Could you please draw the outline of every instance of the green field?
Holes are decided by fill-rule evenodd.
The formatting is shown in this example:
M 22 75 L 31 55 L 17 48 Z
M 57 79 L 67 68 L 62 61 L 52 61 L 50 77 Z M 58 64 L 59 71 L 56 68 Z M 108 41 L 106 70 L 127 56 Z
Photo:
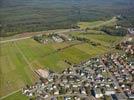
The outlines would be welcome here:
M 14 43 L 7 43 L 5 44 L 1 44 L 0 51 L 1 51 L 0 54 L 0 63 L 1 67 L 0 72 L 1 70 L 0 77 L 0 95 L 4 95 L 21 88 L 22 87 L 26 84 L 30 84 L 33 83 L 36 78 L 34 74 L 31 70 L 29 66 L 25 61 L 20 53 L 17 49 Z
M 72 33 L 73 36 L 77 36 L 86 38 L 99 43 L 102 45 L 98 46 L 94 46 L 89 43 L 82 43 L 79 41 L 68 42 L 58 43 L 41 44 L 35 41 L 31 38 L 31 39 L 22 40 L 14 42 L 5 43 L 0 45 L 0 63 L 1 67 L 0 72 L 1 70 L 0 77 L 0 96 L 4 96 L 23 87 L 27 84 L 30 84 L 34 82 L 37 78 L 36 74 L 32 71 L 39 68 L 44 68 L 52 70 L 56 72 L 60 72 L 64 70 L 66 68 L 70 66 L 66 63 L 63 61 L 67 60 L 72 63 L 76 64 L 81 62 L 81 61 L 89 59 L 91 57 L 102 54 L 109 51 L 109 46 L 114 42 L 121 39 L 121 37 L 116 36 L 112 36 L 104 34 L 102 35 L 83 33 L 79 33 L 75 32 L 77 33 Z M 69 46 L 73 44 L 77 44 L 72 46 Z M 4 99 L 7 100 L 13 100 L 11 99 Z M 58 49 L 63 49 L 59 51 L 58 50 Z M 12 98 L 15 96 L 11 96 Z
M 117 21 L 117 19 L 115 17 L 109 20 L 104 21 L 100 21 L 86 22 L 78 22 L 77 24 L 80 28 L 81 29 L 88 29 L 86 28 L 91 29 L 96 29 L 103 26 L 112 26 L 116 25 Z
M 118 42 L 123 38 L 120 36 L 115 36 L 109 35 L 103 32 L 99 31 L 94 31 L 95 33 L 99 33 L 99 32 L 102 34 L 92 34 L 92 32 L 88 31 L 90 32 L 84 33 L 77 32 L 71 33 L 72 36 L 77 37 L 85 38 L 90 40 L 91 41 L 99 43 L 103 46 L 108 46 L 109 47 L 113 45 L 114 43 Z
M 36 74 L 35 74 L 34 70 L 41 68 L 49 69 L 59 73 L 63 71 L 66 68 L 71 66 L 64 61 L 67 60 L 73 64 L 77 64 L 92 57 L 103 54 L 113 49 L 112 47 L 114 43 L 120 41 L 123 37 L 115 36 L 110 36 L 113 35 L 119 35 L 119 33 L 122 33 L 122 30 L 113 30 L 117 24 L 118 25 L 124 27 L 134 27 L 134 20 L 133 16 L 134 16 L 133 4 L 128 6 L 131 0 L 97 0 L 99 1 L 91 0 L 1 0 L 0 5 L 0 41 L 4 40 L 20 38 L 30 36 L 37 34 L 43 34 L 44 32 L 48 33 L 52 33 L 58 31 L 58 29 L 62 29 L 79 28 L 88 32 L 84 33 L 75 32 L 71 33 L 72 36 L 77 37 L 84 38 L 92 42 L 101 44 L 94 47 L 91 43 L 86 42 L 78 41 L 59 43 L 40 44 L 32 39 L 32 38 L 13 42 L 1 43 L 0 46 L 0 98 L 9 95 L 11 95 L 2 100 L 27 100 L 27 98 L 21 94 L 21 92 L 14 93 L 14 91 L 17 91 L 23 87 L 27 84 L 33 84 L 38 79 Z M 117 16 L 119 15 L 123 15 L 121 19 L 117 20 L 118 19 L 112 16 Z M 47 31 L 51 29 L 53 31 Z M 111 35 L 106 35 L 110 33 Z
M 97 46 L 97 47 L 90 45 L 92 44 L 85 43 L 85 44 L 74 46 L 77 48 L 82 51 L 86 53 L 92 57 L 92 56 L 96 56 L 96 52 L 98 56 L 99 55 L 100 55 L 106 52 L 107 50 L 108 52 L 108 48 L 101 46 Z
M 3 99 L 4 100 L 29 100 L 29 98 L 22 94 L 20 90 L 19 92 L 14 93 L 13 95 L 9 96 L 8 97 Z

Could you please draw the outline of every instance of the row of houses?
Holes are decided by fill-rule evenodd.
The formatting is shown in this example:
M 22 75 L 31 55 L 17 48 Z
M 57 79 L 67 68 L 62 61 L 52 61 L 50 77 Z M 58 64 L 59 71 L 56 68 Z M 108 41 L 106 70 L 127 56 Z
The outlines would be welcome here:
M 120 55 L 117 53 L 113 54 L 105 55 L 104 60 L 105 63 L 107 67 L 114 77 L 118 83 L 122 90 L 129 99 L 134 99 L 134 63 L 132 59 L 128 60 L 127 55 Z
M 38 70 L 38 75 L 39 73 L 41 77 L 40 80 L 33 85 L 31 86 L 26 86 L 26 87 L 22 89 L 22 93 L 30 97 L 34 97 L 39 100 L 61 100 L 57 98 L 62 97 L 62 100 L 72 100 L 72 99 L 77 100 L 98 100 L 102 99 L 109 100 L 127 100 L 127 98 L 133 98 L 134 93 L 133 92 L 133 80 L 134 70 L 132 66 L 132 61 L 128 62 L 127 63 L 127 58 L 126 56 L 122 56 L 118 54 L 108 54 L 98 58 L 93 58 L 85 62 L 83 62 L 79 64 L 66 69 L 61 73 L 47 72 L 43 72 L 42 70 Z M 120 89 L 124 92 L 119 91 Z M 114 77 L 111 77 L 111 73 L 112 75 Z M 45 73 L 47 74 L 42 74 Z M 109 98 L 111 99 L 106 99 Z
M 116 46 L 117 50 L 118 49 L 124 50 L 128 55 L 134 55 L 134 38 L 133 37 L 129 37 L 117 45 Z

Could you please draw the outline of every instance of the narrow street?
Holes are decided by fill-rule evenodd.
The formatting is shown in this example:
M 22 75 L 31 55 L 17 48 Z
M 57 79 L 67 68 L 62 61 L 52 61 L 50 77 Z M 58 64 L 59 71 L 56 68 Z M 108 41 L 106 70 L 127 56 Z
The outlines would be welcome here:
M 119 85 L 117 81 L 110 71 L 109 71 L 108 67 L 104 64 L 102 60 L 101 61 L 101 62 L 103 65 L 105 69 L 108 73 L 113 81 L 115 85 L 116 87 L 117 85 L 117 89 L 118 87 L 121 91 L 122 97 L 123 95 L 122 100 L 128 100 L 127 99 L 127 98 L 121 87 Z M 125 98 L 126 99 L 124 99 L 124 98 Z

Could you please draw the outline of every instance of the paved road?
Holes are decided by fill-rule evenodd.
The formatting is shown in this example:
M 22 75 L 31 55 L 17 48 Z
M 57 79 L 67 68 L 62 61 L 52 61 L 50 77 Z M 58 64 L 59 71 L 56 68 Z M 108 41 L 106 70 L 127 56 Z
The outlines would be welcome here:
M 65 94 L 61 95 L 56 95 L 58 96 L 54 95 L 56 96 L 52 96 L 46 99 L 51 100 L 51 98 L 58 97 L 62 97 L 67 96 L 71 97 L 69 96 L 77 96 L 88 99 L 89 100 L 96 100 L 93 96 L 89 96 L 81 94 Z
M 0 44 L 3 43 L 11 42 L 21 40 L 27 39 L 33 37 L 31 36 L 27 37 L 12 39 L 8 40 L 0 41 Z
M 34 35 L 25 37 L 12 39 L 0 41 L 0 45 L 2 43 L 12 42 L 15 41 L 22 40 L 30 38 L 35 35 L 34 33 Z M 55 31 L 53 32 L 60 33 L 64 33 L 69 32 L 78 31 L 80 30 L 72 29 L 64 29 L 66 30 L 61 30 Z M 49 32 L 49 31 L 48 30 L 48 32 Z M 45 33 L 44 32 L 44 34 L 45 34 Z
M 122 96 L 122 100 L 127 100 L 127 98 L 125 94 L 119 85 L 119 84 L 115 78 L 109 70 L 107 66 L 104 64 L 102 60 L 101 61 L 101 62 L 108 73 L 109 73 L 110 77 L 113 81 L 115 85 L 119 88 L 120 88 Z

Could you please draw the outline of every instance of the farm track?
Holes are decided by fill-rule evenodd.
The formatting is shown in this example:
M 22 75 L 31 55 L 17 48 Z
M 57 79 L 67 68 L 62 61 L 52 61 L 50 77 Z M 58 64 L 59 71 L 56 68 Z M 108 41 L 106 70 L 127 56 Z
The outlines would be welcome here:
M 16 50 L 18 50 L 20 54 L 23 58 L 26 63 L 34 74 L 33 74 L 36 79 L 38 78 L 37 75 L 37 74 L 34 70 L 31 64 L 24 54 L 23 53 L 16 43 L 14 41 L 14 44 L 16 48 Z M 12 92 L 6 95 L 1 97 L 0 100 L 1 100 L 11 95 L 20 91 L 22 89 L 18 89 L 18 90 Z
M 27 64 L 31 70 L 34 74 L 34 77 L 37 78 L 37 75 L 32 66 L 28 59 L 26 57 L 16 43 L 14 43 L 15 46 L 23 58 L 24 60 Z M 19 90 L 13 91 L 13 92 L 2 97 L 0 99 L 1 100 L 11 95 L 20 91 L 22 89 L 17 89 Z M 19 39 L 14 40 L 17 41 Z M 24 38 L 23 37 L 23 39 L 24 39 Z
M 18 89 L 18 90 L 12 92 L 7 95 L 0 98 L 0 100 L 2 100 L 7 97 L 16 93 L 20 91 L 22 89 Z
M 32 64 L 31 64 L 27 58 L 23 53 L 16 43 L 15 44 L 14 42 L 15 46 L 19 52 L 22 56 L 25 61 L 31 70 L 35 75 L 36 79 L 37 77 L 37 75 L 33 68 Z

